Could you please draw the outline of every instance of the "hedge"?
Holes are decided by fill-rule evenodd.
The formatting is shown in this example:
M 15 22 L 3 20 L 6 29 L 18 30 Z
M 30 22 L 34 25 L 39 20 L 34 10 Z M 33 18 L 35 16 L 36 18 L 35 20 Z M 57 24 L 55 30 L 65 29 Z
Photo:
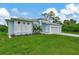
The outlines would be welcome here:
M 8 27 L 4 25 L 0 25 L 0 32 L 7 32 L 8 31 Z
M 79 32 L 79 24 L 72 24 L 70 25 L 63 25 L 62 27 L 62 31 L 73 32 Z

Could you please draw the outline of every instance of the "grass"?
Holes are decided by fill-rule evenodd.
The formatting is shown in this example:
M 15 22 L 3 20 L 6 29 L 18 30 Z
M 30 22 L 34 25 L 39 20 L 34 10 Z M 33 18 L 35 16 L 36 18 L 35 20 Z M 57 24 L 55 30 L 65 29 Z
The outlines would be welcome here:
M 75 34 L 79 34 L 79 32 L 63 32 L 66 33 Z
M 31 35 L 17 36 L 10 39 L 8 37 L 6 33 L 0 33 L 0 54 L 3 55 L 26 55 L 24 54 L 29 55 L 78 55 L 79 53 L 79 38 L 77 37 L 70 37 L 58 35 L 50 35 L 36 34 L 38 35 L 35 34 Z

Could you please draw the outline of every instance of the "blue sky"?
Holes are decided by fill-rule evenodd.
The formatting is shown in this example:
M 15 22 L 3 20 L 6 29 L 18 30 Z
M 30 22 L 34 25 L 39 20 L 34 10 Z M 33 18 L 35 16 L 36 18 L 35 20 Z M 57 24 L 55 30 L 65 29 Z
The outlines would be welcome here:
M 49 3 L 43 3 L 45 4 L 39 3 L 40 4 L 36 3 L 35 4 L 33 3 L 13 3 L 15 4 L 10 3 L 4 4 L 6 3 L 2 4 L 4 3 L 0 4 L 0 8 L 5 8 L 12 14 L 10 15 L 15 15 L 15 13 L 12 13 L 11 10 L 13 8 L 18 8 L 20 12 L 21 11 L 25 11 L 29 14 L 26 16 L 31 17 L 29 16 L 34 17 L 40 17 L 42 12 L 47 9 L 50 8 L 54 8 L 58 10 L 59 10 L 65 7 L 66 4 L 62 3 L 64 4 L 58 3 L 51 3 L 47 4 Z
M 4 23 L 5 21 L 4 22 L 4 17 L 9 17 L 7 18 L 14 17 L 27 18 L 39 18 L 43 16 L 41 14 L 44 12 L 55 11 L 53 12 L 57 15 L 55 16 L 59 16 L 62 22 L 64 19 L 68 19 L 72 18 L 78 21 L 79 22 L 78 18 L 79 20 L 79 4 L 64 3 L 0 3 L 0 16 L 1 20 L 0 18 L 0 23 Z

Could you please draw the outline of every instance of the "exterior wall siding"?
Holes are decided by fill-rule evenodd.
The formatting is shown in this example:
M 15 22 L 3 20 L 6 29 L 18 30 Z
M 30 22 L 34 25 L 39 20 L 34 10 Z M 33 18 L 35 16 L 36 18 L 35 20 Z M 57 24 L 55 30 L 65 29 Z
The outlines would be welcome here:
M 61 31 L 61 26 L 59 25 L 52 25 L 51 28 L 51 33 L 56 34 L 60 33 Z
M 9 35 L 13 35 L 14 33 L 14 22 L 8 22 L 8 33 Z
M 44 34 L 48 34 L 50 32 L 50 28 L 49 25 L 44 24 L 43 26 L 42 24 L 42 33 Z
M 17 20 L 15 23 L 14 21 L 14 31 L 15 35 L 21 35 L 28 34 L 32 34 L 32 23 L 30 21 L 28 25 L 28 21 L 27 23 L 26 21 L 24 25 L 22 21 L 18 21 L 21 23 L 19 25 Z
M 43 29 L 42 33 L 45 34 L 56 34 L 61 33 L 61 25 L 54 25 L 48 24 L 50 25 L 44 24 L 42 29 Z

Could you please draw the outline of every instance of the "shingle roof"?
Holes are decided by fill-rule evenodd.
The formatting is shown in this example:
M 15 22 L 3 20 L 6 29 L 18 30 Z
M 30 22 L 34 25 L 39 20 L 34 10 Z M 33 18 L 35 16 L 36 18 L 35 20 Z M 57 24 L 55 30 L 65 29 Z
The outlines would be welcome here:
M 59 23 L 55 23 L 45 20 L 42 21 L 43 24 L 54 25 L 62 25 Z
M 10 19 L 6 19 L 6 21 L 25 21 L 29 22 L 38 21 L 35 19 L 26 19 L 16 18 L 12 18 Z

